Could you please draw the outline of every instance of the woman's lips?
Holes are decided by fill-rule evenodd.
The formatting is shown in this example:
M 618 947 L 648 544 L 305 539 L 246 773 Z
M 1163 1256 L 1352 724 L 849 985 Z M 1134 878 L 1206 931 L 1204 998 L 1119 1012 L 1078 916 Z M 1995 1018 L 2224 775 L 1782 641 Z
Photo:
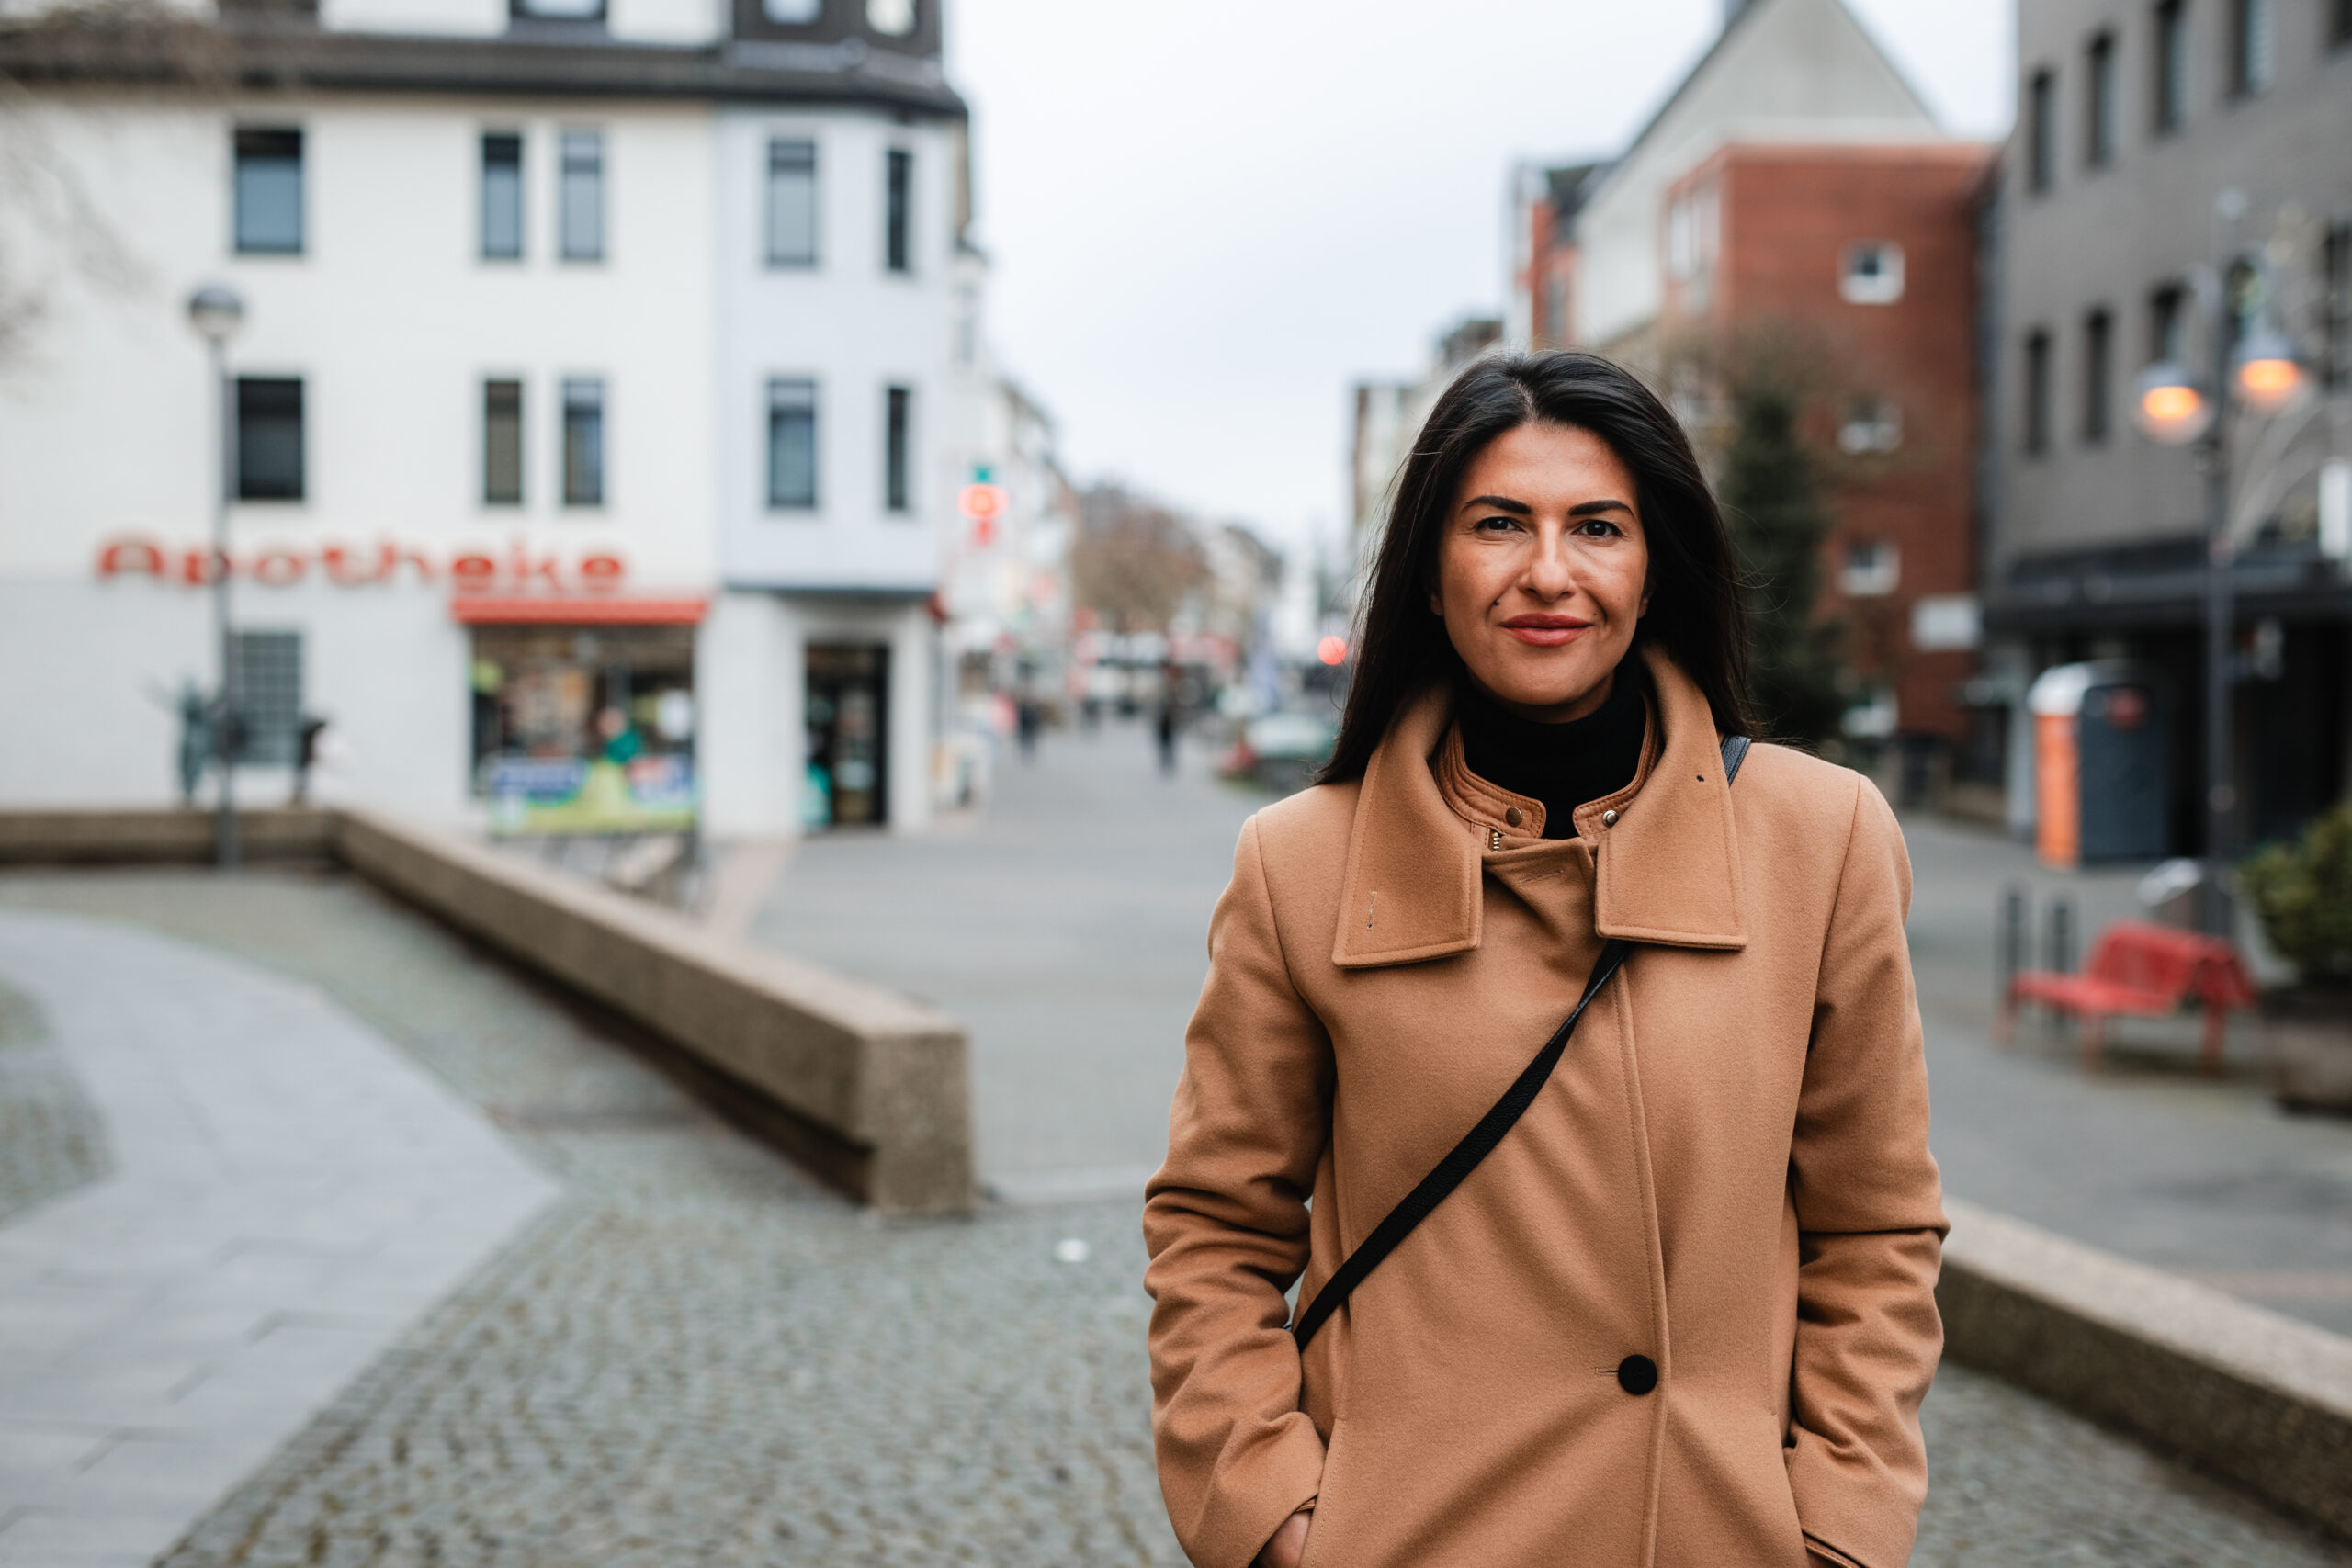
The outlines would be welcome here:
M 1502 628 L 1525 644 L 1535 647 L 1560 647 L 1571 642 L 1590 626 L 1590 623 L 1571 617 L 1546 615 L 1522 615 L 1502 622 Z

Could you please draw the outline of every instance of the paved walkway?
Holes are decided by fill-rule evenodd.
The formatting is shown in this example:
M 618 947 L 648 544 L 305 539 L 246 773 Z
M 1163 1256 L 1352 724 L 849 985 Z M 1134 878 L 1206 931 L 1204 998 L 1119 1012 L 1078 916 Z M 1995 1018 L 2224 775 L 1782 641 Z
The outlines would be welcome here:
M 148 873 L 0 875 L 0 905 L 128 917 L 258 963 L 322 993 L 485 1114 L 569 1195 L 407 1332 L 198 1523 L 163 1568 L 282 1568 L 312 1563 L 413 1568 L 839 1568 L 839 1564 L 1178 1565 L 1150 1460 L 1137 1202 L 987 1211 L 972 1220 L 879 1224 L 816 1189 L 683 1097 L 611 1021 L 576 1008 L 366 887 L 331 877 Z M 1920 1568 L 2352 1568 L 2352 1551 L 2317 1541 L 2249 1503 L 1998 1382 L 1948 1366 L 1924 1412 L 1935 1478 L 1914 1563 Z M 199 1482 L 162 1466 L 119 1495 L 186 1507 Z
M 552 1184 L 493 1134 L 481 1117 L 319 993 L 147 931 L 57 917 L 0 913 L 0 979 L 31 1000 L 107 1134 L 112 1174 L 17 1215 L 0 1234 L 0 1563 L 145 1565 L 377 1357 L 411 1321 L 463 1280 L 556 1194 Z

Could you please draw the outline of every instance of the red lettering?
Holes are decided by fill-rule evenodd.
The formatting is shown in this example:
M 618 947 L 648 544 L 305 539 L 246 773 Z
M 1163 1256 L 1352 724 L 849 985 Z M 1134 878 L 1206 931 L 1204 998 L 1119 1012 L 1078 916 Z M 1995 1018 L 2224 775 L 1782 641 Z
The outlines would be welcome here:
M 462 592 L 482 592 L 492 587 L 498 571 L 498 564 L 490 556 L 477 552 L 461 553 L 451 559 L 449 570 L 456 587 Z
M 103 579 L 125 573 L 133 573 L 161 578 L 166 574 L 165 558 L 162 547 L 143 539 L 111 541 L 101 548 L 97 560 L 97 573 Z
M 210 549 L 191 548 L 182 554 L 180 579 L 183 583 L 193 586 L 202 586 L 211 584 L 234 570 L 233 562 L 224 553 Z
M 379 567 L 374 571 L 359 572 L 349 570 L 353 553 L 342 544 L 329 544 L 320 551 L 322 569 L 329 581 L 339 586 L 363 586 L 381 581 L 391 571 L 393 566 L 391 547 L 388 545 L 381 549 Z
M 584 585 L 591 590 L 607 591 L 617 587 L 626 571 L 625 562 L 616 555 L 606 551 L 585 556 L 579 564 L 578 570 Z
M 539 558 L 535 564 L 526 540 L 518 537 L 513 541 L 510 551 L 510 570 L 514 589 L 527 589 L 535 577 L 543 578 L 549 592 L 560 590 L 557 560 L 552 555 Z
M 307 573 L 308 562 L 301 555 L 288 547 L 280 547 L 265 551 L 255 558 L 250 570 L 257 582 L 269 587 L 286 587 L 299 581 Z
M 436 571 L 431 558 L 420 551 L 387 541 L 381 547 L 381 579 L 389 582 L 402 563 L 412 567 L 418 581 L 428 583 L 435 580 Z

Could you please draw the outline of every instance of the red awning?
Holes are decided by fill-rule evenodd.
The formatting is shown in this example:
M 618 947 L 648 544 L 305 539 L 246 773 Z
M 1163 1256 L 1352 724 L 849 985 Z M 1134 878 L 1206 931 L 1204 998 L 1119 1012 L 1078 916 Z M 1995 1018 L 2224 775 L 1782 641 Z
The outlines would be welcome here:
M 612 595 L 514 595 L 463 594 L 451 599 L 454 619 L 467 625 L 696 625 L 706 616 L 708 600 L 703 596 L 648 597 Z

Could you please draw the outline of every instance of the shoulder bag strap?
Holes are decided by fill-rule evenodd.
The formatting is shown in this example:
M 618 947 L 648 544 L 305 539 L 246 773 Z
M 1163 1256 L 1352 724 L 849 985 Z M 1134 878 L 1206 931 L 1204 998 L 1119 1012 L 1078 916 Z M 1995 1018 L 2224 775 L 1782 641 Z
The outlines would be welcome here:
M 1427 1215 L 1471 1173 L 1530 1107 L 1555 1069 L 1589 1004 L 1622 965 L 1632 948 L 1629 942 L 1614 938 L 1604 944 L 1578 1001 L 1539 1052 L 1485 1115 L 1350 1254 L 1290 1327 L 1301 1350 L 1351 1292 Z M 1750 744 L 1745 736 L 1724 737 L 1721 747 L 1727 786 L 1735 779 Z

